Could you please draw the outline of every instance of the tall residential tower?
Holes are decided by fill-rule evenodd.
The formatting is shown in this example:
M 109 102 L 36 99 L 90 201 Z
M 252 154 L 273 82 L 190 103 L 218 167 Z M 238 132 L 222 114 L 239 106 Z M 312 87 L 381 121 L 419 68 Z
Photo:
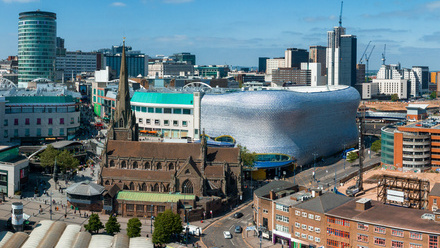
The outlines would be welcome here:
M 24 12 L 19 14 L 18 33 L 18 83 L 19 87 L 27 87 L 28 82 L 38 78 L 46 78 L 54 81 L 55 73 L 56 45 L 56 15 L 55 13 L 36 10 L 38 11 Z

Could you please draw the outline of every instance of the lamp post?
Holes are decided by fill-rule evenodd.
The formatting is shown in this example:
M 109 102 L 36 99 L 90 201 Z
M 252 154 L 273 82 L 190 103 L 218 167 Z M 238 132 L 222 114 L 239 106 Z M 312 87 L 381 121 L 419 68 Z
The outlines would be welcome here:
M 151 235 L 153 231 L 153 212 L 154 206 L 152 203 L 151 208 Z
M 52 192 L 49 193 L 50 199 L 50 220 L 52 220 Z

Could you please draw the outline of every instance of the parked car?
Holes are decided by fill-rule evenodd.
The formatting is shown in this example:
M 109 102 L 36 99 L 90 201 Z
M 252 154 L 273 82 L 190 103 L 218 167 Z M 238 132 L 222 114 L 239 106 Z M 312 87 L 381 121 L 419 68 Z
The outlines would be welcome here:
M 228 231 L 224 231 L 223 234 L 224 234 L 224 238 L 227 239 L 231 239 L 232 237 L 231 233 Z
M 234 214 L 234 218 L 240 218 L 244 215 L 240 212 L 238 212 Z
M 235 233 L 241 233 L 242 231 L 242 230 L 241 226 L 235 226 Z

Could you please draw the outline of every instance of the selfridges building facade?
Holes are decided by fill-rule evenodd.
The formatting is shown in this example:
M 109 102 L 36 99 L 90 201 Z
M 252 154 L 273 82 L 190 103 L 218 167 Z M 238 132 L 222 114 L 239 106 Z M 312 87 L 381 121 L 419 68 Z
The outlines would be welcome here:
M 354 88 L 346 86 L 319 86 L 317 87 L 297 87 L 251 91 L 245 91 L 221 94 L 207 94 L 202 98 L 201 121 L 201 127 L 205 129 L 205 133 L 211 137 L 216 136 L 229 135 L 236 139 L 236 143 L 246 147 L 253 152 L 265 154 L 275 153 L 288 155 L 294 157 L 299 165 L 303 165 L 313 161 L 313 152 L 318 157 L 331 155 L 342 150 L 345 146 L 355 145 L 358 137 L 358 131 L 356 123 L 356 114 L 360 101 L 360 95 Z

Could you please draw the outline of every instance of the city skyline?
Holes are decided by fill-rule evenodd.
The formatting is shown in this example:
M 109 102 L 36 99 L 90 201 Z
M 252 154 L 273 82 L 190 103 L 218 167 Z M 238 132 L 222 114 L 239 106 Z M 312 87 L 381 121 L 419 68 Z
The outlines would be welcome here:
M 90 51 L 122 44 L 122 37 L 127 37 L 127 45 L 152 57 L 160 54 L 168 56 L 180 52 L 190 52 L 196 55 L 198 64 L 225 64 L 237 66 L 258 66 L 258 57 L 284 57 L 284 49 L 291 47 L 307 49 L 312 45 L 327 45 L 327 31 L 338 25 L 341 1 L 242 1 L 238 2 L 226 1 L 219 2 L 196 0 L 162 0 L 90 2 L 82 1 L 71 2 L 20 0 L 2 0 L 0 4 L 2 11 L 3 35 L 0 59 L 17 54 L 18 16 L 19 12 L 41 10 L 57 13 L 57 36 L 65 38 L 65 47 L 70 51 Z M 440 52 L 440 31 L 436 31 L 435 22 L 439 17 L 440 1 L 375 1 L 361 2 L 346 0 L 343 7 L 342 24 L 346 29 L 348 34 L 356 35 L 358 42 L 357 52 L 358 62 L 369 40 L 376 46 L 371 56 L 369 69 L 377 70 L 382 62 L 383 45 L 387 43 L 386 64 L 401 63 L 403 67 L 410 67 L 414 65 L 427 65 L 432 70 L 440 69 L 435 60 L 435 55 Z

